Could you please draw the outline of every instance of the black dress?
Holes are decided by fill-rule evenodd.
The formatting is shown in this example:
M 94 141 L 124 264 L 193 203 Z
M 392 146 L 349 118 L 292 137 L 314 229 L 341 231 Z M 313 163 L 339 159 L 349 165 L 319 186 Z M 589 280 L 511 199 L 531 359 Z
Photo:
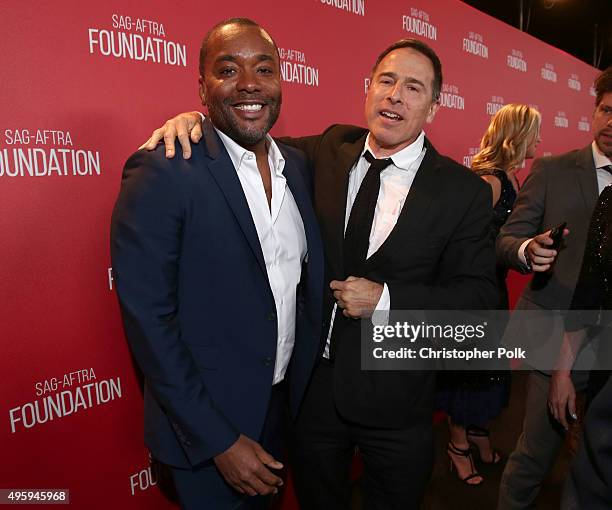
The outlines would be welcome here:
M 606 382 L 610 374 L 609 367 L 612 362 L 609 338 L 612 304 L 612 186 L 606 186 L 602 192 L 595 207 L 589 228 L 581 270 L 574 292 L 571 305 L 565 320 L 566 331 L 607 327 L 607 331 L 598 352 L 598 361 L 602 364 L 594 369 L 590 374 L 587 393 L 589 402 L 603 386 Z
M 491 420 L 497 417 L 508 403 L 510 386 L 509 372 L 460 372 L 440 374 L 436 399 L 436 408 L 446 412 L 455 424 L 466 427 L 473 425 L 485 428 Z M 501 181 L 501 190 L 500 197 L 493 208 L 493 218 L 491 226 L 491 235 L 496 238 L 500 229 L 506 221 L 511 213 L 517 196 L 517 192 L 504 171 L 499 169 L 477 171 L 478 176 L 493 175 Z M 507 310 L 509 306 L 506 278 L 508 272 L 507 268 L 499 266 L 496 269 L 499 291 L 499 299 L 497 304 L 494 308 L 502 310 Z
M 510 215 L 517 197 L 517 193 L 514 187 L 504 171 L 499 169 L 485 170 L 475 172 L 480 176 L 487 175 L 492 175 L 499 179 L 501 183 L 501 190 L 500 197 L 493 208 L 493 218 L 491 226 L 492 235 L 496 238 L 501 228 L 505 223 Z M 509 308 L 509 303 L 506 279 L 508 272 L 508 268 L 498 265 L 496 269 L 500 297 L 497 309 L 506 310 Z

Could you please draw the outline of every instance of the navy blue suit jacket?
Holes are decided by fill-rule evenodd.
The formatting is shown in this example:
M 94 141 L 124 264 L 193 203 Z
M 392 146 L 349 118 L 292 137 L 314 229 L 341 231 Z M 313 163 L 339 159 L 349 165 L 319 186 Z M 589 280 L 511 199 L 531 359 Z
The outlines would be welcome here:
M 197 466 L 225 450 L 242 434 L 258 440 L 265 417 L 273 379 L 277 339 L 276 310 L 257 233 L 237 173 L 218 135 L 207 120 L 202 141 L 193 147 L 192 159 L 166 159 L 162 144 L 153 152 L 140 151 L 131 156 L 124 167 L 121 189 L 113 214 L 111 233 L 112 266 L 126 334 L 134 356 L 145 377 L 145 441 L 155 458 L 178 467 Z M 307 240 L 308 255 L 298 289 L 295 347 L 287 374 L 291 411 L 295 416 L 315 361 L 320 335 L 323 287 L 323 255 L 321 239 L 311 201 L 311 181 L 303 154 L 298 150 L 278 144 L 286 162 L 284 174 L 302 217 Z

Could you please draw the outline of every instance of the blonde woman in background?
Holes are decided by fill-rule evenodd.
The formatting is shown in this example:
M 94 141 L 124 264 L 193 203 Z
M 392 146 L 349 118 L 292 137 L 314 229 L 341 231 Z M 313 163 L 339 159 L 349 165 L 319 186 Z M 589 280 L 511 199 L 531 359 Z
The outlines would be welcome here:
M 491 465 L 500 464 L 501 455 L 490 446 L 488 424 L 497 417 L 508 402 L 510 383 L 508 372 L 460 372 L 442 377 L 438 394 L 438 407 L 446 412 L 448 416 L 450 439 L 447 450 L 451 463 L 451 470 L 455 468 L 459 479 L 469 485 L 479 485 L 484 479 L 477 471 L 471 454 L 470 443 L 476 447 L 481 463 Z M 493 211 L 492 234 L 495 238 L 512 211 L 519 188 L 516 172 L 522 167 L 524 161 L 534 157 L 540 138 L 541 116 L 537 110 L 522 104 L 507 104 L 494 115 L 481 141 L 479 153 L 473 157 L 472 170 L 490 184 L 493 194 Z M 503 310 L 509 307 L 506 283 L 507 268 L 498 267 L 499 300 L 494 308 Z

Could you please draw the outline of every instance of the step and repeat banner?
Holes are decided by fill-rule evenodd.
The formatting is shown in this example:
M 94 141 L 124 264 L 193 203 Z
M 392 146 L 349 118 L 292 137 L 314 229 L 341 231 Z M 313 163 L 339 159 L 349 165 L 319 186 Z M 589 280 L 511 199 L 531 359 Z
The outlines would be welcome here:
M 119 187 L 123 162 L 163 120 L 180 111 L 198 109 L 198 52 L 203 35 L 216 21 L 233 16 L 251 17 L 266 27 L 280 48 L 284 94 L 282 114 L 272 134 L 312 135 L 335 122 L 363 124 L 363 106 L 371 68 L 378 54 L 393 41 L 406 37 L 419 37 L 437 50 L 443 63 L 444 83 L 441 109 L 427 133 L 439 151 L 469 165 L 491 116 L 506 102 L 524 102 L 539 108 L 543 119 L 540 155 L 563 152 L 589 143 L 596 70 L 568 55 L 479 12 L 456 0 L 279 0 L 216 2 L 185 0 L 172 6 L 160 0 L 27 2 L 4 0 L 0 8 L 1 71 L 0 132 L 1 331 L 0 440 L 3 461 L 0 465 L 0 489 L 69 489 L 70 504 L 78 508 L 97 509 L 117 508 L 160 509 L 176 507 L 163 485 L 164 475 L 151 461 L 143 443 L 141 380 L 124 339 L 110 266 L 109 247 L 109 218 Z M 513 296 L 525 281 L 513 275 Z

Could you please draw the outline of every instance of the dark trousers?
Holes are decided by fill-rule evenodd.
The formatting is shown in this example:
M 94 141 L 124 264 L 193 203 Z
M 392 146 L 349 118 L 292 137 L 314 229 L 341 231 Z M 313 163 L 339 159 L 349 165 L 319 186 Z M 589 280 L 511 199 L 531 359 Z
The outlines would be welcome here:
M 183 510 L 263 510 L 269 508 L 272 504 L 272 498 L 259 496 L 252 497 L 240 494 L 227 484 L 217 469 L 214 461 L 210 460 L 202 465 L 192 469 L 171 468 L 176 490 Z M 285 443 L 286 420 L 288 415 L 287 408 L 286 384 L 284 382 L 273 386 L 267 413 L 261 435 L 257 440 L 268 453 L 281 462 Z
M 333 395 L 333 365 L 324 359 L 315 371 L 294 429 L 293 453 L 292 466 L 295 474 L 296 490 L 301 510 L 345 510 L 350 508 L 350 467 L 356 446 L 364 461 L 363 484 L 366 510 L 405 510 L 418 509 L 431 472 L 433 456 L 431 423 L 421 423 L 402 430 L 367 428 L 346 421 L 337 413 Z M 418 391 L 418 388 L 407 388 L 402 391 Z
M 522 432 L 512 453 L 509 457 L 502 475 L 499 489 L 498 510 L 525 510 L 533 507 L 536 498 L 539 493 L 541 486 L 554 463 L 564 439 L 564 431 L 561 425 L 550 415 L 547 402 L 550 384 L 550 376 L 534 370 L 529 375 L 527 382 L 527 391 Z M 586 383 L 586 374 L 580 373 L 573 380 L 577 392 L 584 390 Z

